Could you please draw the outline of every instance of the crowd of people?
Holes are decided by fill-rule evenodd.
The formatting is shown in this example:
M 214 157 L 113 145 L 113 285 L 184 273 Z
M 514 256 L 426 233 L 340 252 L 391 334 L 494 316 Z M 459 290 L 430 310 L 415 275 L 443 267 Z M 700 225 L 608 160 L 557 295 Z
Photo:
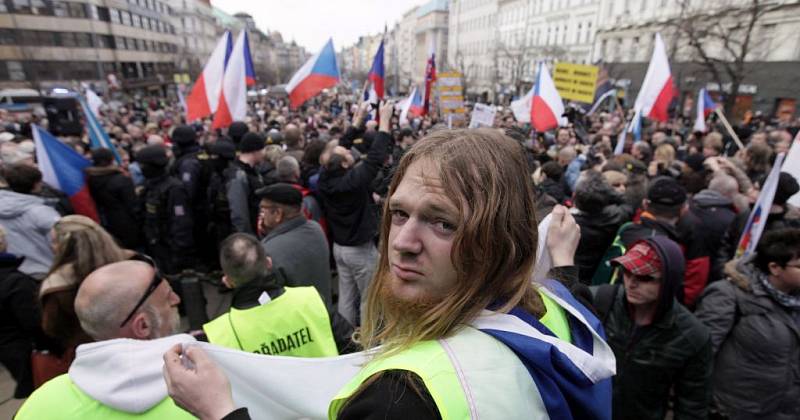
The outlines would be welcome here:
M 271 356 L 324 357 L 380 348 L 382 353 L 331 401 L 330 418 L 451 418 L 466 413 L 518 418 L 569 412 L 573 418 L 800 419 L 800 211 L 788 202 L 800 189 L 794 176 L 782 172 L 756 253 L 742 257 L 736 251 L 747 220 L 777 154 L 788 152 L 800 126 L 756 116 L 735 127 L 745 149 L 741 149 L 722 126 L 694 133 L 683 116 L 644 125 L 641 141 L 629 134 L 622 154 L 613 154 L 627 115 L 622 111 L 572 115 L 570 125 L 539 134 L 507 112 L 499 111 L 493 128 L 451 129 L 434 115 L 399 121 L 399 111 L 390 100 L 375 106 L 339 95 L 322 95 L 295 111 L 281 98 L 262 98 L 250 103 L 247 118 L 218 131 L 209 119 L 186 123 L 179 104 L 156 98 L 108 102 L 99 117 L 117 150 L 89 148 L 84 138 L 60 136 L 60 140 L 91 161 L 84 174 L 98 217 L 74 214 L 69 198 L 45 182 L 37 166 L 30 124 L 49 125 L 43 116 L 0 114 L 0 360 L 17 382 L 14 398 L 29 398 L 16 418 L 76 418 L 126 412 L 159 418 L 249 419 L 247 408 L 234 405 L 226 375 L 199 348 L 175 346 L 163 355 L 168 393 L 145 407 L 111 404 L 130 397 L 80 398 L 67 396 L 65 389 L 88 393 L 73 376 L 91 367 L 81 349 L 117 338 L 158 340 L 180 333 L 181 283 L 172 281 L 188 270 L 218 274 L 232 297 L 230 309 L 192 333 L 197 339 L 237 350 Z M 514 315 L 549 339 L 536 338 L 568 354 L 557 340 L 591 354 L 601 348 L 592 334 L 602 335 L 616 360 L 609 375 L 582 382 L 562 372 L 573 360 L 544 361 L 480 326 L 486 310 Z M 544 248 L 551 259 L 546 277 L 531 282 L 537 256 L 537 223 L 550 217 Z M 458 380 L 447 357 L 469 378 Z M 97 364 L 108 368 L 115 355 Z

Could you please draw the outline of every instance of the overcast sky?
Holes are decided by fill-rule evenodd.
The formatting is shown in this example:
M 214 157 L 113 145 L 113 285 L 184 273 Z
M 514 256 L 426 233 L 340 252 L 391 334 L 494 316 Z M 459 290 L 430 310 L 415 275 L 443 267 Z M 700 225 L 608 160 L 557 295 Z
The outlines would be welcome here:
M 424 4 L 427 0 L 262 0 L 258 1 L 248 0 L 213 0 L 212 4 L 230 14 L 245 12 L 253 16 L 259 29 L 280 31 L 286 41 L 294 40 L 313 54 L 322 47 L 329 37 L 333 37 L 335 49 L 340 50 L 355 43 L 359 36 L 375 34 L 383 31 L 385 23 L 390 27 L 401 18 L 404 13 L 414 6 Z

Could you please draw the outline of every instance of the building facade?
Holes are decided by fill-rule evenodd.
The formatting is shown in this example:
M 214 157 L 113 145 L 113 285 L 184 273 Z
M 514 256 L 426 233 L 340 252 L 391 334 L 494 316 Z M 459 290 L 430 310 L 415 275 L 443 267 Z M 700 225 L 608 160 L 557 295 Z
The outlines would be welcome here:
M 673 80 L 679 90 L 681 107 L 685 112 L 689 112 L 693 98 L 700 88 L 707 88 L 717 100 L 728 101 L 733 119 L 740 119 L 749 111 L 759 111 L 770 114 L 796 115 L 800 88 L 800 35 L 800 0 L 780 0 L 754 3 L 746 0 L 679 1 L 675 0 L 604 0 L 599 12 L 600 19 L 592 54 L 593 61 L 603 63 L 612 79 L 618 80 L 632 99 L 639 90 L 651 54 L 656 33 L 660 33 L 665 43 L 672 68 Z M 710 62 L 727 62 L 733 65 L 714 65 Z
M 61 86 L 70 81 L 91 81 L 127 90 L 161 90 L 171 83 L 175 67 L 175 57 L 180 47 L 175 24 L 175 10 L 161 0 L 86 0 L 78 2 L 70 1 L 16 0 L 0 2 L 0 87 L 21 87 L 39 89 Z

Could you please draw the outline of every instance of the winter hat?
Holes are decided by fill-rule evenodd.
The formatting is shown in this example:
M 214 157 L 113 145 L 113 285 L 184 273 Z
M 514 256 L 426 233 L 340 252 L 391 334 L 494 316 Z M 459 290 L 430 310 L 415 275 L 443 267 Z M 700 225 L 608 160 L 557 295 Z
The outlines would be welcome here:
M 239 121 L 235 121 L 229 126 L 228 131 L 228 136 L 233 140 L 234 144 L 238 144 L 243 138 L 245 134 L 249 132 L 249 127 L 243 122 Z
M 798 181 L 790 174 L 785 172 L 781 172 L 779 178 L 778 184 L 773 201 L 774 204 L 783 205 L 794 195 L 800 191 L 800 185 L 798 185 Z
M 182 125 L 175 128 L 172 133 L 172 141 L 178 145 L 183 147 L 192 145 L 196 144 L 196 134 L 195 130 L 191 127 L 186 125 Z
M 665 176 L 657 178 L 651 183 L 647 193 L 647 198 L 653 203 L 668 206 L 673 206 L 683 204 L 687 198 L 687 190 L 673 178 Z
M 241 139 L 239 145 L 239 149 L 241 153 L 247 153 L 256 151 L 264 149 L 266 145 L 264 140 L 259 134 L 251 132 L 247 132 Z
M 236 154 L 236 150 L 234 144 L 228 140 L 222 139 L 224 140 L 219 140 L 213 143 L 209 146 L 209 153 L 213 155 L 217 155 L 225 159 L 234 159 Z
M 169 161 L 165 147 L 161 145 L 151 145 L 140 150 L 136 155 L 136 161 L 142 164 L 153 165 L 162 167 L 167 165 Z
M 277 183 L 259 189 L 255 192 L 257 197 L 271 201 L 275 203 L 291 206 L 301 206 L 302 202 L 302 194 L 298 189 L 287 183 Z

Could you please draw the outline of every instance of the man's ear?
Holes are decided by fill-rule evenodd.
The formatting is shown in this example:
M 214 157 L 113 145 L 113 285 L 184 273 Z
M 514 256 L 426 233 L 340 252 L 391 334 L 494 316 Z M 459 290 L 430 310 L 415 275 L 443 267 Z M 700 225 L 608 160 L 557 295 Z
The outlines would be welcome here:
M 227 275 L 223 275 L 221 280 L 224 285 L 229 288 L 232 289 L 234 288 L 233 282 L 231 281 Z
M 270 256 L 267 256 L 265 260 L 265 265 L 267 269 L 271 271 L 273 266 L 272 260 Z
M 152 335 L 153 331 L 153 326 L 144 311 L 141 311 L 132 318 L 130 322 L 132 334 L 135 339 L 143 340 L 150 339 Z
M 774 262 L 770 262 L 767 267 L 770 275 L 777 276 L 781 274 L 783 270 L 783 266 L 782 268 L 778 263 Z

